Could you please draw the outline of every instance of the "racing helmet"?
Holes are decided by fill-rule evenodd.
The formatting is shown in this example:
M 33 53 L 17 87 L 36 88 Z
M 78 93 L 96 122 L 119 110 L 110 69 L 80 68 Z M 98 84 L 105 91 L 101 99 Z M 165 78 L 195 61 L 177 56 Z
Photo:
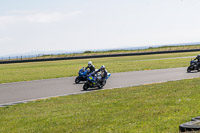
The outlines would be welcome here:
M 102 65 L 100 69 L 103 70 L 105 70 L 105 65 Z
M 88 63 L 88 66 L 91 66 L 92 64 L 92 62 L 90 60 Z

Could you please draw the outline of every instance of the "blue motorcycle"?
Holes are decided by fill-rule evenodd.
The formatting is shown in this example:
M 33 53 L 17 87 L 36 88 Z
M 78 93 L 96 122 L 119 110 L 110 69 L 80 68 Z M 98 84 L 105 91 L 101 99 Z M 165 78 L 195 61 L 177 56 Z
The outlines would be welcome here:
M 104 81 L 101 81 L 101 74 L 97 73 L 95 76 L 93 73 L 90 73 L 87 78 L 87 80 L 84 85 L 83 88 L 83 90 L 88 90 L 86 89 L 91 88 L 98 87 L 99 89 L 103 88 L 104 85 L 105 87 L 106 81 L 111 75 L 110 73 L 107 73 L 107 76 Z
M 80 75 L 76 77 L 75 82 L 77 84 L 81 81 L 86 81 L 87 80 L 87 76 L 89 72 L 89 70 L 85 70 L 84 66 L 83 68 L 79 70 L 78 74 Z

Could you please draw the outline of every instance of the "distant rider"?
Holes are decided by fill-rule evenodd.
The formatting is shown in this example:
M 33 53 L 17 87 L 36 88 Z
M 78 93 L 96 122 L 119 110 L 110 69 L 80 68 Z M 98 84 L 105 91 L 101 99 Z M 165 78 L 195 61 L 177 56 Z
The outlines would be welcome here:
M 200 67 L 200 55 L 196 55 L 198 56 L 193 60 L 197 60 L 197 65 L 199 69 Z
M 90 62 L 89 60 L 88 65 L 85 69 L 85 70 L 89 68 L 90 72 L 90 73 L 95 71 L 95 68 L 91 61 Z
M 200 55 L 196 55 L 198 56 L 193 60 L 198 60 L 196 61 L 200 62 Z

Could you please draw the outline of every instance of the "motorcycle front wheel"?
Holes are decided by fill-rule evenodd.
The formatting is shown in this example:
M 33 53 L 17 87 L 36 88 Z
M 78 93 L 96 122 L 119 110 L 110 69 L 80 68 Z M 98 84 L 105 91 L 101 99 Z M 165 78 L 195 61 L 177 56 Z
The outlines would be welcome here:
M 197 67 L 197 71 L 200 72 L 200 67 L 198 65 Z
M 103 85 L 98 85 L 98 89 L 102 89 L 103 87 Z

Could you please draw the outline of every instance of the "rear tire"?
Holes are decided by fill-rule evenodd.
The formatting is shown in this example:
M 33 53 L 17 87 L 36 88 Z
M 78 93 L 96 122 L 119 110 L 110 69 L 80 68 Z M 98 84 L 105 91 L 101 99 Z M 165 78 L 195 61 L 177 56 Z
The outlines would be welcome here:
M 83 90 L 87 90 L 89 88 L 89 84 L 86 82 L 83 86 Z
M 75 82 L 77 84 L 81 81 L 80 77 L 76 77 Z
M 190 65 L 187 69 L 187 72 L 190 73 L 191 71 Z

